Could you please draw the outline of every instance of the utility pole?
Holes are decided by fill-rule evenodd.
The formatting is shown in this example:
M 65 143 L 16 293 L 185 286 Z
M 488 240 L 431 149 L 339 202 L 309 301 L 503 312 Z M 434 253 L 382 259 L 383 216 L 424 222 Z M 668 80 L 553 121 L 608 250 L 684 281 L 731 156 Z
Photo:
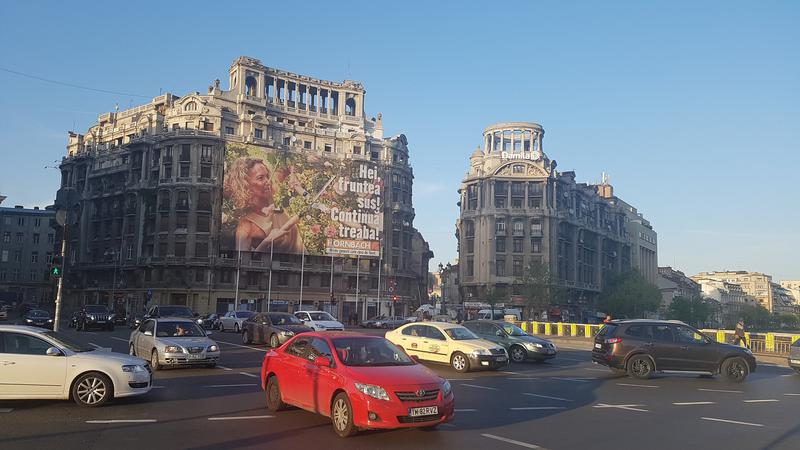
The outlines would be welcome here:
M 63 268 L 66 264 L 66 252 L 67 232 L 68 228 L 67 223 L 68 222 L 67 218 L 68 214 L 65 210 L 61 210 L 56 215 L 56 222 L 63 226 L 63 233 L 61 247 L 61 263 L 62 263 L 60 276 L 58 278 L 57 292 L 55 301 L 56 305 L 53 331 L 59 331 L 60 325 L 60 320 L 62 301 L 63 279 L 64 279 L 63 272 Z

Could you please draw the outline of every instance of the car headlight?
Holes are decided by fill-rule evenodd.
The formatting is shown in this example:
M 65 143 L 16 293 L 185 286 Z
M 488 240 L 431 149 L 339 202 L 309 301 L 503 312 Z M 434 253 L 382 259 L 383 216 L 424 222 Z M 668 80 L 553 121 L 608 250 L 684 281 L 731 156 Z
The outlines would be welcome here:
M 215 352 L 219 351 L 219 347 L 216 345 L 212 345 L 207 348 L 208 353 L 209 352 Z
M 281 331 L 281 335 L 288 337 L 294 336 L 294 332 L 290 331 Z
M 479 350 L 474 350 L 472 353 L 473 356 L 488 355 L 492 354 L 487 350 L 483 349 L 477 349 Z
M 326 326 L 325 326 L 321 324 L 317 324 L 317 327 L 321 329 L 326 329 Z
M 165 352 L 168 353 L 181 353 L 183 352 L 181 347 L 177 346 L 166 346 L 165 348 Z
M 53 321 L 53 319 L 48 319 L 48 322 L 52 323 Z
M 141 365 L 123 365 L 122 368 L 123 372 L 134 373 L 139 373 L 146 372 L 145 366 Z
M 386 391 L 382 387 L 374 385 L 367 384 L 355 383 L 356 389 L 367 395 L 377 399 L 389 401 L 390 399 Z
M 197 319 L 196 322 L 197 324 L 202 326 L 204 322 L 203 319 Z
M 451 393 L 452 389 L 452 387 L 449 381 L 445 380 L 443 384 L 442 383 L 442 388 L 443 396 L 445 396 Z
M 543 348 L 542 344 L 538 343 L 534 343 L 528 342 L 526 344 L 525 342 L 525 347 L 530 350 L 535 351 Z
M 31 323 L 29 322 L 33 322 L 32 319 L 25 319 L 25 321 Z

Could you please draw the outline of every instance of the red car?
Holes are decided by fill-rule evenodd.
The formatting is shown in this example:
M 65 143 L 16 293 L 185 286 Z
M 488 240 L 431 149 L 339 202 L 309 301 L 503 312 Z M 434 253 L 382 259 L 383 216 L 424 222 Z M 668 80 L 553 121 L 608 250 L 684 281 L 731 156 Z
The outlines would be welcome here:
M 288 404 L 329 417 L 338 436 L 347 437 L 353 435 L 360 429 L 433 428 L 452 419 L 454 411 L 454 398 L 450 383 L 412 359 L 403 351 L 382 337 L 343 332 L 311 332 L 296 336 L 277 349 L 272 349 L 265 357 L 261 371 L 262 387 L 266 393 L 267 408 L 276 413 Z

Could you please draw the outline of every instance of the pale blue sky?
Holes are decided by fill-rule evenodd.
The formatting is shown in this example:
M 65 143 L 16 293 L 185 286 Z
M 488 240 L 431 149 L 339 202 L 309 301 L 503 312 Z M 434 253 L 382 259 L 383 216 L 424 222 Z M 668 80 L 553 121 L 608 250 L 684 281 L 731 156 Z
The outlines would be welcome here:
M 367 115 L 382 113 L 387 134 L 407 134 L 415 173 L 414 196 L 416 222 L 436 254 L 431 266 L 456 258 L 454 223 L 458 215 L 456 191 L 484 127 L 500 121 L 535 121 L 546 129 L 544 150 L 564 170 L 576 170 L 579 181 L 594 182 L 607 170 L 617 195 L 638 208 L 653 224 L 659 236 L 659 264 L 674 266 L 690 274 L 706 270 L 739 269 L 767 272 L 777 279 L 800 279 L 800 188 L 798 182 L 800 160 L 800 2 L 705 1 L 669 2 L 379 2 L 139 2 L 18 2 L 6 4 L 0 17 L 0 67 L 75 84 L 151 97 L 167 90 L 179 95 L 205 89 L 215 77 L 226 81 L 229 64 L 240 54 L 259 58 L 266 65 L 330 80 L 355 79 L 365 84 Z M 100 113 L 141 103 L 143 98 L 86 91 L 25 78 L 0 70 L 0 156 L 0 193 L 9 196 L 3 206 L 51 204 L 58 182 L 57 170 L 43 168 L 64 155 L 67 130 L 84 131 Z

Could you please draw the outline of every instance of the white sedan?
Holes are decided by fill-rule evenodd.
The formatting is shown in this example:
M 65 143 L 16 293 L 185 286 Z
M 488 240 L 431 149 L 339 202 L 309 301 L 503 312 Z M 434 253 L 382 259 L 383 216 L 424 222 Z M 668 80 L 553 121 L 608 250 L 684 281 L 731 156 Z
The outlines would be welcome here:
M 296 317 L 302 321 L 304 325 L 312 328 L 316 331 L 344 331 L 344 325 L 327 312 L 321 311 L 299 311 L 294 313 Z
M 81 406 L 98 407 L 110 399 L 145 394 L 152 389 L 152 373 L 147 361 L 127 355 L 98 350 L 73 341 L 63 334 L 46 329 L 24 326 L 0 325 L 0 400 L 30 399 L 72 399 Z
M 255 314 L 253 311 L 231 311 L 219 318 L 219 329 L 222 333 L 227 330 L 232 330 L 238 334 L 243 328 L 242 323 Z

